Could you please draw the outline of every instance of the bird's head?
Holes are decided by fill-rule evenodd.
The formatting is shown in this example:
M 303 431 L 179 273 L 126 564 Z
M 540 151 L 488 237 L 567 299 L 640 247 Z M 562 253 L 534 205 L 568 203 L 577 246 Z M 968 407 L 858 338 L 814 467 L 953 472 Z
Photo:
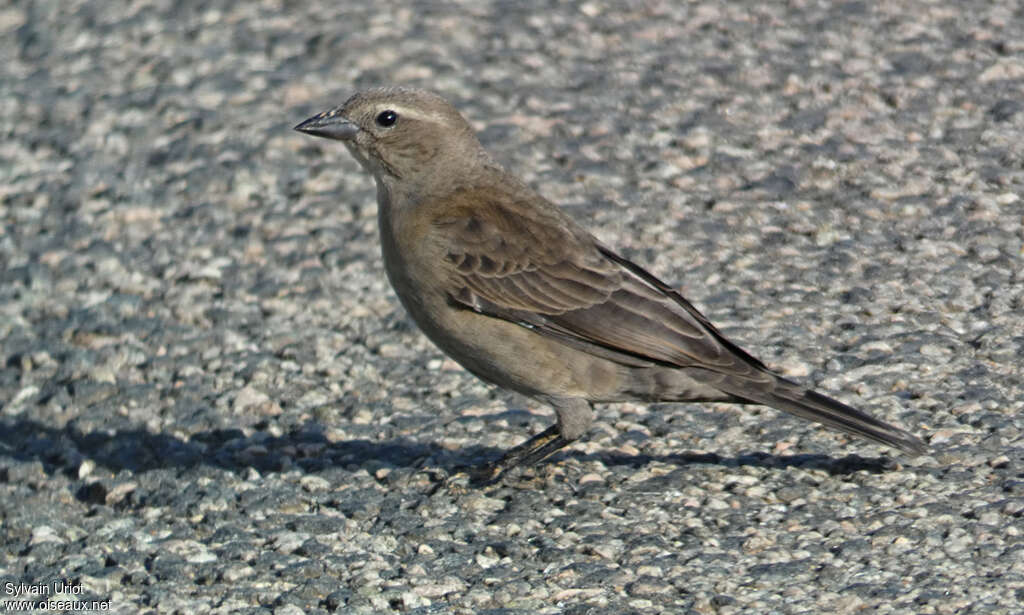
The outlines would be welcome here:
M 471 166 L 489 159 L 476 138 L 471 127 L 455 108 L 438 95 L 419 89 L 391 87 L 367 90 L 356 94 L 340 106 L 312 117 L 296 126 L 295 130 L 311 135 L 342 141 L 366 170 L 373 174 L 379 184 L 390 185 L 401 179 L 403 186 L 424 188 L 453 181 Z

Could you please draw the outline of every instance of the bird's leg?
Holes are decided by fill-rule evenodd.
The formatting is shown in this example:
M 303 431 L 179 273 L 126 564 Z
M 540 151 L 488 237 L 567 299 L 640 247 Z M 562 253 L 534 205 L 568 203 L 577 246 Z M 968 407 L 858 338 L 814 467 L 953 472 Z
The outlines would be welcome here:
M 457 472 L 443 482 L 450 491 L 464 492 L 466 480 L 478 487 L 492 485 L 499 481 L 506 472 L 518 466 L 538 464 L 584 434 L 593 422 L 593 410 L 589 402 L 582 398 L 553 397 L 542 397 L 542 401 L 555 408 L 557 423 L 509 450 L 498 460 Z
M 536 465 L 570 443 L 560 433 L 558 425 L 554 425 L 524 442 L 507 451 L 499 460 L 478 466 L 471 471 L 473 482 L 479 485 L 485 485 L 495 483 L 507 471 L 519 465 Z
M 552 407 L 556 413 L 558 423 L 510 450 L 499 460 L 475 469 L 473 473 L 474 481 L 480 484 L 489 484 L 498 480 L 504 472 L 520 465 L 536 465 L 585 433 L 593 423 L 593 409 L 587 400 L 577 397 L 543 396 L 538 398 Z
M 549 457 L 570 442 L 561 435 L 557 425 L 554 425 L 507 451 L 500 459 L 473 467 L 465 468 L 451 475 L 430 492 L 432 494 L 441 488 L 451 493 L 466 493 L 469 487 L 487 487 L 496 484 L 506 472 L 519 465 L 534 465 Z

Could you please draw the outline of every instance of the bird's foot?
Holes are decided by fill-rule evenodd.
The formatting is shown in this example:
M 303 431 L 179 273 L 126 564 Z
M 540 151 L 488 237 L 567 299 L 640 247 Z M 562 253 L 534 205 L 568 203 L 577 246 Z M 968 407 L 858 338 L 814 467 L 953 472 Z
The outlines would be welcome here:
M 569 443 L 560 434 L 557 426 L 553 426 L 511 449 L 498 460 L 476 466 L 460 468 L 452 474 L 440 481 L 431 494 L 441 491 L 454 494 L 463 494 L 473 490 L 489 490 L 497 486 L 510 471 L 518 467 L 537 465 Z

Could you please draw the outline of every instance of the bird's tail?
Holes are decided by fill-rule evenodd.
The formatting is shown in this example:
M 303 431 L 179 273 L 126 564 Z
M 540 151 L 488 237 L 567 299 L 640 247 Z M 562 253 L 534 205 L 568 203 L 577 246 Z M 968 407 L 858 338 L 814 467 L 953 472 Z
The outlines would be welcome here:
M 796 383 L 763 369 L 758 370 L 756 379 L 729 375 L 701 369 L 671 369 L 655 368 L 630 368 L 628 375 L 612 393 L 590 401 L 624 401 L 638 398 L 656 402 L 674 401 L 687 402 L 725 402 L 766 405 L 852 435 L 898 449 L 912 456 L 926 452 L 928 447 L 923 441 L 911 434 L 843 403 L 816 392 L 807 389 Z
M 918 455 L 927 451 L 928 447 L 922 440 L 904 430 L 888 424 L 852 407 L 813 391 L 805 389 L 794 383 L 780 377 L 777 386 L 760 399 L 751 399 L 752 402 L 768 405 L 795 415 L 856 436 L 896 448 L 912 456 Z

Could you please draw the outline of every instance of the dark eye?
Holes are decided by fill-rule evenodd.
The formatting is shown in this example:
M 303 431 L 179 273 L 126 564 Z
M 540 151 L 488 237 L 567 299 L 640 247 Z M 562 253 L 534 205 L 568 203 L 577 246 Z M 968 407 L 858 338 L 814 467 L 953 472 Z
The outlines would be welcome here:
M 376 122 L 379 126 L 388 127 L 394 125 L 398 118 L 398 114 L 391 110 L 384 110 L 376 118 Z

